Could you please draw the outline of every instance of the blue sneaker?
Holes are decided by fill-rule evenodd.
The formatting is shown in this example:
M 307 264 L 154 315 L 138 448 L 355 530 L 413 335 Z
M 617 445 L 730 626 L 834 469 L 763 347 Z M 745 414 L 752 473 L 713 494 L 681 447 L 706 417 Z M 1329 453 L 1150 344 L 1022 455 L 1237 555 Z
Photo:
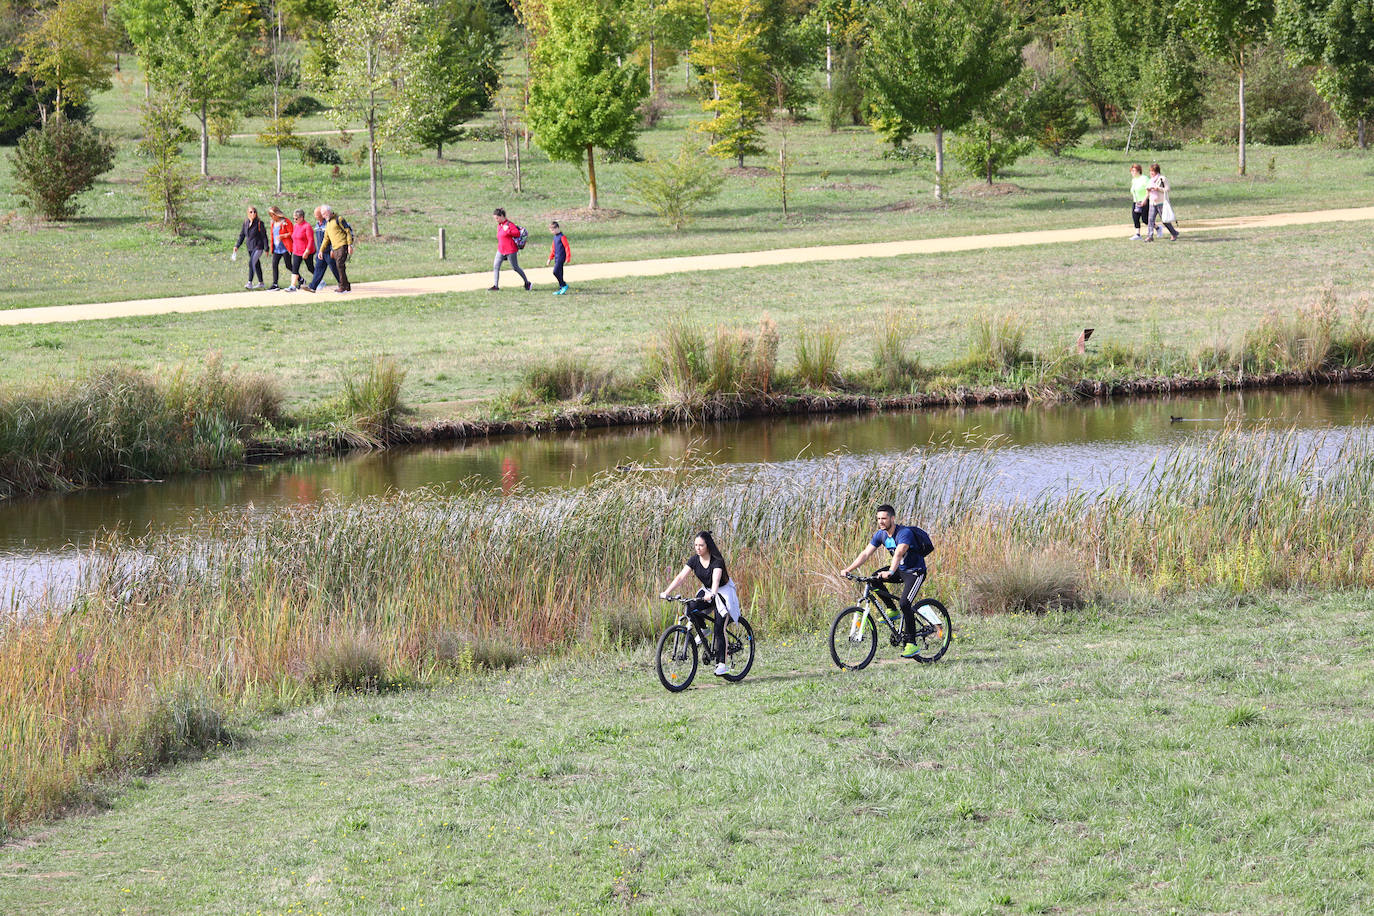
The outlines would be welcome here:
M 569 291 L 569 287 L 565 283 L 558 291 L 558 295 L 566 295 Z

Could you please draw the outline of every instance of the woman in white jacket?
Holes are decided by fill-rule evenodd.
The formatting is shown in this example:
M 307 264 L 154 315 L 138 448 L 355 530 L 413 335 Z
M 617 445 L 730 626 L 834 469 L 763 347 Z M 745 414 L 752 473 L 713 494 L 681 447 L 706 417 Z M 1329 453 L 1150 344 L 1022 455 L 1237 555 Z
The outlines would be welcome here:
M 713 650 L 717 663 L 714 673 L 718 676 L 725 675 L 729 670 L 726 660 L 724 629 L 726 616 L 737 622 L 740 617 L 740 603 L 734 583 L 730 579 L 724 560 L 709 531 L 700 531 L 694 542 L 694 555 L 688 558 L 680 572 L 661 594 L 664 599 L 690 575 L 695 574 L 702 586 L 695 601 L 688 603 L 688 611 L 704 612 L 714 607 Z

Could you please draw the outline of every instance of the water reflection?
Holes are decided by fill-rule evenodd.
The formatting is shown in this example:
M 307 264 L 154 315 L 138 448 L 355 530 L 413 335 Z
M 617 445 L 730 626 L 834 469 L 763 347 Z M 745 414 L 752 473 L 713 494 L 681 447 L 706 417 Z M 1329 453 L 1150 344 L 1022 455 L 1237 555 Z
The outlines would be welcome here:
M 114 528 L 132 534 L 188 530 L 199 515 L 232 507 L 266 511 L 335 496 L 346 499 L 425 488 L 454 493 L 470 487 L 541 488 L 577 486 L 618 465 L 667 466 L 690 456 L 729 465 L 782 464 L 781 473 L 805 473 L 795 460 L 837 453 L 872 455 L 949 442 L 996 437 L 995 460 L 1010 494 L 1032 496 L 1051 486 L 1090 486 L 1146 467 L 1162 449 L 1212 434 L 1228 416 L 1248 422 L 1275 420 L 1307 431 L 1362 427 L 1374 411 L 1374 389 L 1361 385 L 1303 390 L 1243 392 L 1034 407 L 999 405 L 877 415 L 803 417 L 663 428 L 604 429 L 398 450 L 382 453 L 285 462 L 230 472 L 179 477 L 156 483 L 136 484 L 0 503 L 0 552 L 28 556 L 82 546 Z

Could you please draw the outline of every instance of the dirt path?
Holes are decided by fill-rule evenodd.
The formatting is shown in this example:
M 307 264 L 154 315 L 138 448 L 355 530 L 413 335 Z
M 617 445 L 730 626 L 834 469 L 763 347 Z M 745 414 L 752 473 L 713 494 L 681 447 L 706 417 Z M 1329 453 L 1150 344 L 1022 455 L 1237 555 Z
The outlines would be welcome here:
M 841 261 L 1109 239 L 1119 239 L 1126 245 L 1129 226 L 1117 225 L 831 246 L 820 246 L 590 264 L 576 263 L 570 269 L 575 284 L 597 280 L 826 261 Z M 241 292 L 22 309 L 0 311 L 0 326 L 70 322 L 137 316 L 288 305 L 318 300 L 336 301 L 345 297 L 324 288 L 319 293 Z M 1374 220 L 1374 207 L 1221 218 L 1188 222 L 1183 226 L 1184 238 L 1195 233 L 1234 229 L 1281 227 L 1323 223 Z M 490 271 L 475 273 L 358 283 L 347 297 L 355 299 L 411 296 L 487 289 L 490 284 Z M 539 268 L 526 271 L 537 287 L 552 287 L 551 270 Z M 506 270 L 502 279 L 515 290 L 514 275 Z

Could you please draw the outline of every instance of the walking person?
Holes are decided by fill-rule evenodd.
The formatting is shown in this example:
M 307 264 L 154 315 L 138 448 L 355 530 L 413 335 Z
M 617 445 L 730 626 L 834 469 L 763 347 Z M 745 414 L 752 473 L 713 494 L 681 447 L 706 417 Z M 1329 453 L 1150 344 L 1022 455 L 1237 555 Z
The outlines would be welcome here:
M 1131 179 L 1130 190 L 1132 201 L 1132 216 L 1135 232 L 1130 240 L 1143 240 L 1142 229 L 1148 223 L 1148 190 L 1149 180 L 1143 173 L 1143 168 L 1137 163 L 1130 166 Z
M 1175 217 L 1169 197 L 1170 184 L 1163 174 L 1158 163 L 1153 163 L 1150 167 L 1150 176 L 1148 186 L 1149 212 L 1147 241 L 1153 241 L 1156 234 L 1163 236 L 1163 231 L 1156 228 L 1157 220 L 1171 235 L 1171 241 L 1177 241 L 1179 233 L 1174 224 Z
M 291 238 L 292 264 L 292 284 L 287 291 L 295 291 L 304 286 L 303 278 L 307 272 L 313 275 L 315 267 L 314 253 L 316 249 L 314 227 L 307 221 L 303 208 L 294 211 L 294 222 Z
M 728 674 L 724 630 L 726 617 L 736 621 L 740 619 L 740 603 L 737 591 L 727 571 L 724 560 L 709 531 L 700 531 L 694 541 L 694 554 L 688 558 L 683 567 L 659 597 L 666 598 L 687 577 L 694 574 L 702 586 L 695 600 L 687 604 L 688 613 L 704 614 L 713 610 L 713 654 L 717 662 L 714 672 L 718 677 Z
M 238 249 L 246 244 L 248 259 L 248 281 L 244 288 L 250 290 L 263 287 L 263 272 L 260 260 L 268 245 L 268 237 L 266 228 L 260 219 L 256 208 L 251 206 L 247 208 L 247 217 L 242 225 L 240 234 L 232 252 L 236 258 Z M 256 284 L 254 279 L 256 273 Z
M 498 249 L 493 266 L 493 284 L 489 289 L 494 291 L 499 289 L 501 262 L 508 260 L 512 268 L 524 283 L 525 290 L 531 290 L 532 284 L 518 264 L 518 252 L 521 247 L 517 240 L 521 232 L 518 226 L 508 220 L 504 208 L 496 208 L 494 214 L 497 224 Z
M 315 207 L 314 214 L 313 234 L 316 251 L 315 265 L 310 283 L 301 287 L 304 291 L 315 292 L 323 281 L 326 270 L 332 272 L 337 283 L 339 279 L 338 267 L 334 264 L 326 236 L 328 224 L 327 220 L 323 214 L 323 206 Z
M 353 234 L 350 227 L 342 217 L 334 213 L 328 205 L 321 205 L 321 212 L 326 220 L 325 237 L 329 247 L 338 278 L 338 285 L 335 289 L 336 293 L 344 294 L 351 291 L 351 284 L 348 278 L 346 265 L 353 252 Z
M 269 209 L 273 281 L 268 290 L 279 290 L 279 271 L 280 265 L 284 262 L 289 273 L 291 268 L 292 256 L 290 247 L 294 225 L 277 206 L 273 205 Z
M 562 233 L 558 220 L 550 221 L 550 229 L 553 234 L 552 245 L 549 260 L 553 265 L 553 275 L 559 287 L 553 295 L 564 295 L 569 292 L 569 288 L 564 278 L 563 269 L 565 264 L 569 262 L 571 257 L 570 248 L 566 235 Z

